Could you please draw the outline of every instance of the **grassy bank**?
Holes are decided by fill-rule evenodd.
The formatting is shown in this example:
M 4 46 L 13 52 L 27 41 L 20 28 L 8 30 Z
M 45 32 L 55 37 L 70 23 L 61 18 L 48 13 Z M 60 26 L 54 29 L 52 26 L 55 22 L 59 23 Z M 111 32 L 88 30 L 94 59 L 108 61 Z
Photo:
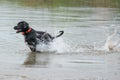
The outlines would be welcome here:
M 45 7 L 43 6 L 48 7 L 54 7 L 65 6 L 66 7 L 68 6 L 71 7 L 69 6 L 74 7 L 104 7 L 117 8 L 115 7 L 120 8 L 120 4 L 119 6 L 120 2 L 120 0 L 2 0 L 0 1 L 4 1 L 18 4 L 22 6 L 35 7 Z

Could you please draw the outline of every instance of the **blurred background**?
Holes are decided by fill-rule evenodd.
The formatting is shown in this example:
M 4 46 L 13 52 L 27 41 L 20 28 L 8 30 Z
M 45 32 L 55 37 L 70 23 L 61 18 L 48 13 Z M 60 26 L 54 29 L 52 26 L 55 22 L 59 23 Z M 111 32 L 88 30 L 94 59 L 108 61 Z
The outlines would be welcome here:
M 6 3 L 16 4 L 21 6 L 32 7 L 58 7 L 62 6 L 67 7 L 107 7 L 111 8 L 120 7 L 119 2 L 120 4 L 120 0 L 18 0 L 20 1 L 16 0 L 0 0 L 0 2 L 1 4 Z

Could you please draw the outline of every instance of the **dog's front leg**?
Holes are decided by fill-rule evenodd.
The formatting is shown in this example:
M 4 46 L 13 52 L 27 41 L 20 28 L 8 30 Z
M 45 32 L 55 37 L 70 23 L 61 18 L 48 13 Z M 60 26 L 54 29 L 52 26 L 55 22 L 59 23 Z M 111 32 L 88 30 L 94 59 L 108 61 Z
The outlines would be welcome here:
M 32 52 L 36 52 L 36 44 L 33 42 L 26 41 L 26 45 L 29 47 Z
M 29 47 L 32 52 L 36 52 L 36 45 L 33 41 L 32 43 L 33 44 L 29 46 Z
M 32 52 L 36 52 L 36 48 L 37 42 L 35 37 L 29 36 L 30 37 L 26 37 L 25 40 L 25 41 Z
M 31 48 L 29 49 L 33 52 L 36 52 L 36 48 L 29 47 Z

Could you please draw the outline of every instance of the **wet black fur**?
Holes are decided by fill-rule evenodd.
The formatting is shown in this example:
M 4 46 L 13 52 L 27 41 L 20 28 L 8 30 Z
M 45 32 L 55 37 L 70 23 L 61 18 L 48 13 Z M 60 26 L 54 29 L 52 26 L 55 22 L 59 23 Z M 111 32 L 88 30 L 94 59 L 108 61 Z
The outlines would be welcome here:
M 24 34 L 25 41 L 31 50 L 32 52 L 36 52 L 36 45 L 40 43 L 49 44 L 49 42 L 52 42 L 53 40 L 54 39 L 61 36 L 62 34 L 63 36 L 64 31 L 60 31 L 60 34 L 54 37 L 52 36 L 48 33 L 41 31 L 37 31 L 31 28 L 31 31 L 29 32 L 27 32 L 30 28 L 28 23 L 24 21 L 22 21 L 18 23 L 17 26 L 14 27 L 15 31 L 16 30 L 18 31 L 15 33 L 23 32 Z

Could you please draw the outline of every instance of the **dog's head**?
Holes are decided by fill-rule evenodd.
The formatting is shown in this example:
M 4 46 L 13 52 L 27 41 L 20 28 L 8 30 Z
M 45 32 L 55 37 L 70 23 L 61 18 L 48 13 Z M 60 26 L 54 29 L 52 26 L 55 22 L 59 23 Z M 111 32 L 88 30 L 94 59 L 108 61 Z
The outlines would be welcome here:
M 18 23 L 17 26 L 14 27 L 15 30 L 17 30 L 16 33 L 22 32 L 26 32 L 29 28 L 29 24 L 27 22 L 23 21 L 22 21 Z

